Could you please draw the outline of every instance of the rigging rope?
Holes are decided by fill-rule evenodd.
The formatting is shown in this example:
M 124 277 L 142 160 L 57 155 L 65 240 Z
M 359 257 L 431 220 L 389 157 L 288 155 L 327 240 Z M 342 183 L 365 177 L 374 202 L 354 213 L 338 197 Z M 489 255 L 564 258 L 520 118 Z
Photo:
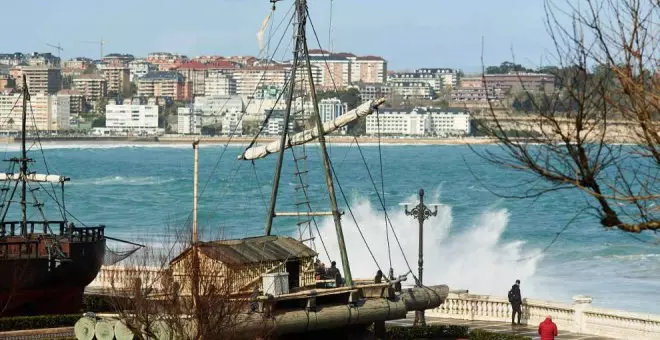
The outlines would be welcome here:
M 383 165 L 382 160 L 381 137 L 380 120 L 379 113 L 379 109 L 375 107 L 377 126 L 378 149 L 379 157 L 380 170 L 381 184 L 382 202 L 383 209 L 385 213 L 385 220 L 384 218 L 386 235 L 388 256 L 389 260 L 389 267 L 392 271 L 392 265 L 391 250 L 389 238 L 389 234 L 387 222 L 387 214 L 385 201 L 384 180 Z
M 369 177 L 375 190 L 380 203 L 384 210 L 385 216 L 388 223 L 402 255 L 406 264 L 407 268 L 412 272 L 412 269 L 407 258 L 399 240 L 398 236 L 394 228 L 388 213 L 385 207 L 384 203 L 379 194 L 374 180 L 368 167 L 363 153 L 356 136 L 354 136 L 354 139 L 359 152 L 367 170 Z

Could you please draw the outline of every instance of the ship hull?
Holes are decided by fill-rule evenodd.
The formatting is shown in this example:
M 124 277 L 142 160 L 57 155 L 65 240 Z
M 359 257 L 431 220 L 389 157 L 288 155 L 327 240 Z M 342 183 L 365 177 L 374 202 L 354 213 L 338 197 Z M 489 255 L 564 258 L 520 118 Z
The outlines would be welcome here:
M 73 242 L 68 244 L 68 259 L 59 263 L 52 261 L 47 257 L 21 258 L 10 258 L 0 259 L 0 272 L 4 278 L 0 282 L 0 316 L 31 315 L 73 313 L 79 312 L 82 307 L 82 301 L 84 289 L 97 275 L 103 262 L 105 254 L 105 238 L 89 242 Z

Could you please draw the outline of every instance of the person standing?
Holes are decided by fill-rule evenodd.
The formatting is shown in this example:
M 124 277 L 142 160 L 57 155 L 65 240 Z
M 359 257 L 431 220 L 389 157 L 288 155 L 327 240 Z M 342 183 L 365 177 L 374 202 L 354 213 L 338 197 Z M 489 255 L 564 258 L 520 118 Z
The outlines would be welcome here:
M 508 294 L 508 299 L 511 304 L 512 308 L 512 325 L 515 324 L 515 319 L 517 314 L 517 323 L 520 324 L 522 299 L 520 289 L 520 280 L 516 280 L 515 284 L 512 287 Z
M 539 323 L 538 333 L 541 340 L 554 340 L 556 335 L 558 337 L 558 329 L 556 325 L 552 320 L 550 315 L 548 315 L 543 322 Z

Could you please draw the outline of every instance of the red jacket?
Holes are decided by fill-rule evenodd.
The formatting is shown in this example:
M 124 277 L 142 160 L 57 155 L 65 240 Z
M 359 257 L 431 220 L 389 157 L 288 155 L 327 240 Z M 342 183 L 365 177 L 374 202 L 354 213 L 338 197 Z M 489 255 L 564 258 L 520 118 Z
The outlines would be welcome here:
M 546 318 L 543 322 L 541 322 L 538 329 L 538 333 L 540 336 L 541 340 L 554 340 L 554 336 L 558 336 L 558 330 L 556 325 L 550 318 Z

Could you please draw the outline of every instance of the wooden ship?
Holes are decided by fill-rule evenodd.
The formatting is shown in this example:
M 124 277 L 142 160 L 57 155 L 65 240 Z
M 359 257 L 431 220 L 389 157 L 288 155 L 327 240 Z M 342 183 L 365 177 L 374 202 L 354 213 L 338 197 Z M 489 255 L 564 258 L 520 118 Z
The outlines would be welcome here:
M 29 165 L 35 161 L 29 158 L 26 142 L 26 132 L 28 121 L 28 108 L 30 104 L 30 94 L 27 81 L 24 74 L 22 91 L 21 140 L 20 156 L 9 159 L 9 169 L 0 174 L 0 182 L 4 182 L 0 194 L 5 202 L 0 205 L 2 212 L 0 223 L 0 271 L 3 277 L 0 283 L 0 316 L 76 313 L 81 309 L 84 288 L 94 279 L 103 263 L 106 247 L 105 227 L 103 225 L 92 227 L 77 227 L 67 220 L 67 211 L 64 204 L 64 184 L 69 181 L 68 177 L 51 174 L 38 174 L 30 170 Z M 45 191 L 53 189 L 49 194 L 62 213 L 62 219 L 58 220 L 47 219 L 42 204 L 35 193 L 38 189 Z M 11 203 L 17 203 L 20 207 L 20 215 L 10 213 L 10 207 L 17 205 Z M 28 207 L 32 208 L 31 214 L 40 216 L 40 219 L 28 219 Z M 39 142 L 35 141 L 36 146 L 42 147 Z M 58 186 L 62 193 L 55 192 Z M 55 198 L 60 195 L 61 199 Z
M 242 161 L 255 161 L 272 155 L 277 157 L 264 235 L 247 238 L 204 242 L 197 239 L 197 225 L 198 141 L 192 144 L 195 155 L 192 230 L 192 245 L 170 262 L 173 277 L 188 293 L 196 288 L 187 268 L 198 266 L 199 275 L 215 275 L 219 277 L 233 277 L 232 292 L 236 294 L 252 294 L 252 311 L 242 315 L 236 332 L 249 338 L 267 326 L 274 335 L 279 335 L 372 324 L 384 326 L 384 321 L 405 318 L 408 312 L 434 308 L 443 303 L 448 293 L 447 285 L 421 286 L 401 289 L 401 283 L 408 275 L 384 277 L 384 282 L 376 283 L 373 279 L 357 280 L 353 278 L 344 239 L 340 210 L 337 202 L 331 162 L 326 147 L 326 135 L 374 112 L 385 100 L 379 99 L 366 102 L 333 120 L 322 122 L 312 74 L 306 32 L 308 13 L 306 0 L 295 0 L 295 44 L 290 75 L 285 93 L 286 107 L 283 118 L 283 131 L 279 140 L 263 145 L 252 145 L 237 157 Z M 330 211 L 313 211 L 308 202 L 295 204 L 305 206 L 306 211 L 282 212 L 276 210 L 285 151 L 314 141 L 319 145 Z M 309 224 L 311 217 L 332 216 L 335 228 L 343 277 L 339 285 L 332 284 L 336 280 L 321 280 L 314 265 L 319 254 L 305 242 L 313 242 L 314 235 L 307 238 L 301 233 L 298 240 L 288 236 L 273 235 L 272 230 L 274 217 L 298 218 Z M 293 119 L 294 95 L 302 92 L 311 100 L 313 127 L 296 133 L 288 129 Z M 307 172 L 296 163 L 296 175 L 300 177 Z M 307 159 L 294 153 L 294 160 Z M 298 75 L 308 80 L 296 82 Z M 300 187 L 304 189 L 306 185 L 301 178 Z M 303 90 L 296 89 L 301 82 Z M 273 6 L 278 0 L 271 0 Z

